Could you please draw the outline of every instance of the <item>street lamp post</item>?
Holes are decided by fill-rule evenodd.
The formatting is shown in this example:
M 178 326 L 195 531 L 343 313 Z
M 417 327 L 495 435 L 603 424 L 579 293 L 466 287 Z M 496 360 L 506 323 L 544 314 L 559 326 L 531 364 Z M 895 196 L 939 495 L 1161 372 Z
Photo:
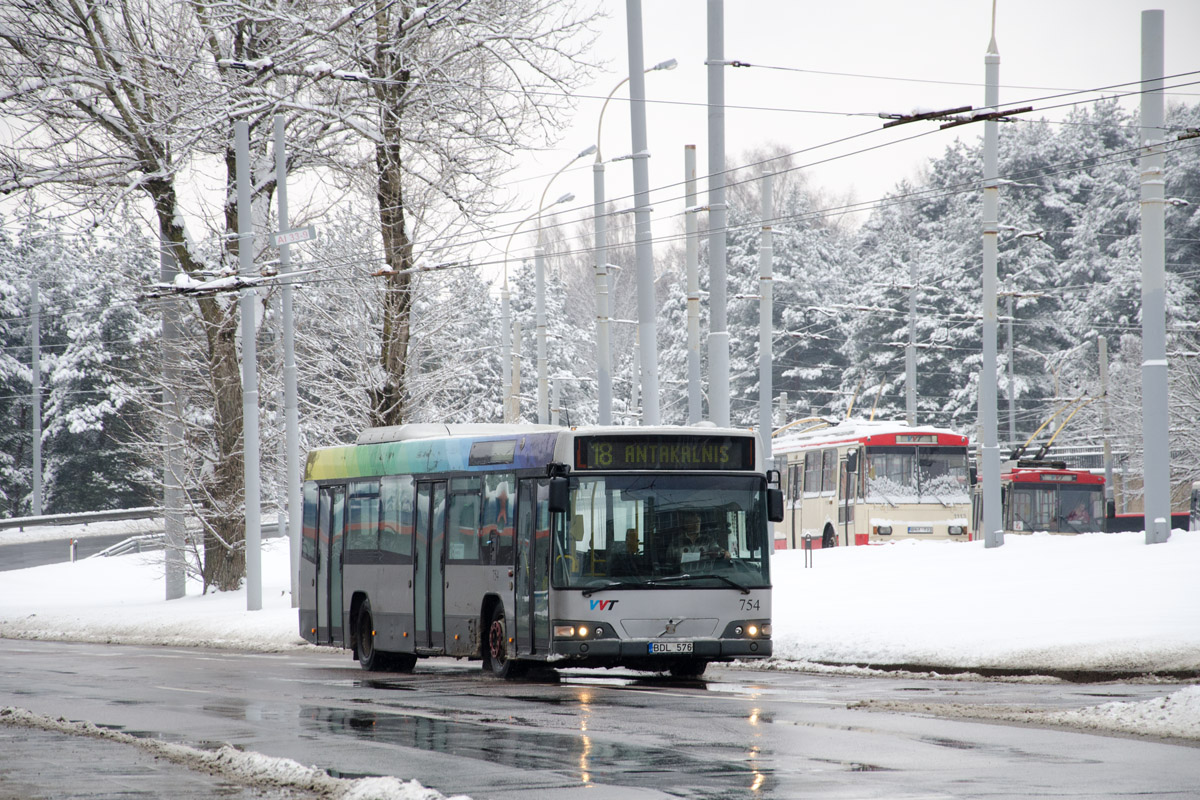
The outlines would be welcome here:
M 598 119 L 593 170 L 594 200 L 594 272 L 596 295 L 597 325 L 596 330 L 598 402 L 597 420 L 600 425 L 610 425 L 612 412 L 611 351 L 609 326 L 610 316 L 610 291 L 607 279 L 607 214 L 605 208 L 605 168 L 601 150 L 601 136 L 604 114 L 609 103 L 619 89 L 630 81 L 626 76 L 611 90 L 603 104 Z M 676 68 L 677 60 L 669 59 L 646 69 L 643 73 Z
M 504 277 L 501 293 L 502 311 L 502 358 L 504 365 L 508 365 L 511 344 L 507 340 L 510 323 L 509 316 L 511 312 L 507 276 L 508 251 L 513 237 L 525 223 L 536 217 L 538 221 L 535 255 L 535 304 L 538 377 L 537 406 L 538 424 L 549 424 L 546 339 L 544 252 L 543 229 L 541 215 L 547 207 L 573 201 L 576 197 L 571 193 L 567 193 L 550 203 L 546 204 L 546 196 L 553 181 L 574 162 L 596 151 L 596 145 L 591 145 L 578 153 L 552 176 L 544 188 L 536 211 L 517 224 L 506 243 Z M 511 402 L 511 395 L 515 394 L 508 383 L 511 377 L 510 369 L 502 365 L 506 383 L 506 410 Z M 506 412 L 505 422 L 514 422 L 516 417 L 510 419 Z

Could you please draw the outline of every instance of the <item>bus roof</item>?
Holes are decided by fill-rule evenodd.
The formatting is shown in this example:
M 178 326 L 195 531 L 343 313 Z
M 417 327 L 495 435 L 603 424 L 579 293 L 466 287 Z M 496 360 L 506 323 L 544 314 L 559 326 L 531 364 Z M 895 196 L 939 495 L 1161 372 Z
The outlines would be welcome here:
M 568 428 L 557 426 L 520 424 L 463 424 L 421 423 L 368 429 L 360 434 L 355 444 L 315 449 L 308 454 L 305 472 L 305 480 L 369 477 L 393 474 L 427 474 L 456 471 L 483 471 L 535 469 L 553 462 L 574 464 L 573 442 L 580 437 L 615 437 L 645 439 L 673 436 L 749 438 L 756 446 L 756 435 L 750 431 L 715 427 L 710 425 L 637 427 L 623 426 Z M 754 445 L 748 452 L 754 453 L 754 469 L 761 470 L 761 457 Z
M 772 440 L 772 451 L 777 454 L 814 447 L 819 447 L 857 442 L 864 444 L 886 445 L 903 444 L 935 444 L 945 446 L 968 446 L 968 438 L 949 429 L 932 426 L 909 426 L 905 421 L 870 421 L 858 419 L 851 419 L 832 424 L 814 423 L 819 427 L 813 427 L 796 433 L 788 432 Z M 918 440 L 904 441 L 904 437 L 935 437 L 931 440 Z

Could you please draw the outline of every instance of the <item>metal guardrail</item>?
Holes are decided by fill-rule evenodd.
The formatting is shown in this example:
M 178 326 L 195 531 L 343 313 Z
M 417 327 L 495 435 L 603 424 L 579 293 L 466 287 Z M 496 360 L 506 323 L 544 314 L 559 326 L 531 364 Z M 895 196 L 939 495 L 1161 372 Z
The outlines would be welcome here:
M 157 507 L 140 507 L 136 508 L 36 516 L 0 519 L 0 529 L 20 528 L 49 525 L 54 526 L 82 524 L 105 521 L 153 518 L 162 518 L 163 510 Z

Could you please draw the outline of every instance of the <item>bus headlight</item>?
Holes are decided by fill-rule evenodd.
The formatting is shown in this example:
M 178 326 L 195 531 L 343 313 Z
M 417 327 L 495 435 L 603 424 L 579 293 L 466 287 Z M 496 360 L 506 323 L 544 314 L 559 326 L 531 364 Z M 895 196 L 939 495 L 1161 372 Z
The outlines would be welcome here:
M 882 525 L 880 526 L 876 526 L 875 529 L 876 534 L 884 536 L 892 534 L 892 527 L 889 525 Z
M 750 624 L 747 628 L 747 632 L 748 636 L 753 637 L 757 637 L 759 633 L 759 627 L 754 624 Z
M 556 625 L 554 628 L 554 636 L 557 638 L 573 638 L 576 632 L 574 626 L 568 625 Z
M 553 636 L 557 639 L 592 639 L 603 638 L 610 634 L 604 624 L 584 621 L 566 621 L 556 620 L 553 626 Z
M 965 526 L 959 525 L 949 525 L 948 528 L 948 533 L 951 535 L 961 535 L 965 533 Z

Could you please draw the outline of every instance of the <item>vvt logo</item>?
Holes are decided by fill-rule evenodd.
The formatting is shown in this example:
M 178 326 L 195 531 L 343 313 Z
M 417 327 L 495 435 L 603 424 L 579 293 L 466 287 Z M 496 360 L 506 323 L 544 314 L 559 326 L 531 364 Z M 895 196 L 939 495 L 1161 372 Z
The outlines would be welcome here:
M 590 606 L 591 610 L 596 610 L 598 609 L 602 611 L 609 610 L 613 610 L 615 606 L 620 600 L 600 600 L 594 599 L 590 601 Z

